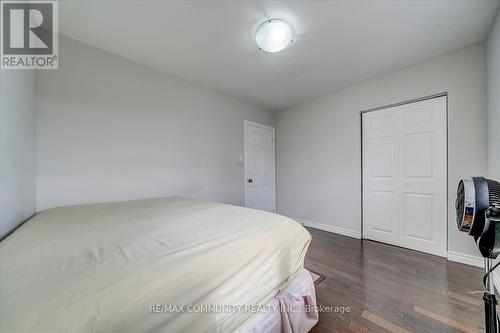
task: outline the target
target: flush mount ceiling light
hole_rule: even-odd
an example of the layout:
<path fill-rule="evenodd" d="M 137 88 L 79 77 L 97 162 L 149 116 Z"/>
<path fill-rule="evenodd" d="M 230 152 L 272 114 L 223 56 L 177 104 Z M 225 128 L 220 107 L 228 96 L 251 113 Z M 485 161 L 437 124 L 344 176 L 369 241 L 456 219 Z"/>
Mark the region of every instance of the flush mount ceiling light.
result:
<path fill-rule="evenodd" d="M 255 37 L 256 42 L 260 49 L 266 52 L 275 53 L 283 50 L 293 42 L 293 32 L 290 26 L 286 21 L 279 19 L 270 19 L 265 22 L 258 27 Z"/>

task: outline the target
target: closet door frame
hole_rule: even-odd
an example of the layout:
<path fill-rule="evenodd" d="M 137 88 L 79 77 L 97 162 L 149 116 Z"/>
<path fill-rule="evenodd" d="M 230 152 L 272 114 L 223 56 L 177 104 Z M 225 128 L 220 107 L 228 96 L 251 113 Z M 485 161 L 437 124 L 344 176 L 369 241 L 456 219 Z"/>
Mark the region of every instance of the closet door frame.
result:
<path fill-rule="evenodd" d="M 363 154 L 364 156 L 363 145 L 364 141 L 363 134 L 363 114 L 404 105 L 428 100 L 441 97 L 445 97 L 445 133 L 444 133 L 446 144 L 446 177 L 445 181 L 446 185 L 445 198 L 446 205 L 445 210 L 446 217 L 445 236 L 445 244 L 443 253 L 437 254 L 443 257 L 447 257 L 448 250 L 449 236 L 448 228 L 449 220 L 448 206 L 449 202 L 448 198 L 449 174 L 448 155 L 449 157 L 448 128 L 448 111 L 449 99 L 447 91 L 445 92 L 401 102 L 363 110 L 359 112 L 360 134 L 360 176 L 361 180 L 360 185 L 360 190 L 361 204 L 360 208 L 361 232 L 361 240 L 366 239 L 365 236 L 364 205 L 365 207 L 364 198 L 364 167 Z"/>

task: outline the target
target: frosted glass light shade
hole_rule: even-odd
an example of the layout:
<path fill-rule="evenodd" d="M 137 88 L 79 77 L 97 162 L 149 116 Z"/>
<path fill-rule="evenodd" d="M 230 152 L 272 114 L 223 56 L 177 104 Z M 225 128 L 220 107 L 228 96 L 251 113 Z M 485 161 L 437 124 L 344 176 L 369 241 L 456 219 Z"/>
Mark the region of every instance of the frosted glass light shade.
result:
<path fill-rule="evenodd" d="M 293 32 L 290 26 L 286 21 L 279 19 L 272 19 L 263 23 L 258 29 L 255 36 L 256 42 L 260 49 L 267 52 L 273 53 L 278 52 L 284 49 L 292 43 L 293 39 Z"/>

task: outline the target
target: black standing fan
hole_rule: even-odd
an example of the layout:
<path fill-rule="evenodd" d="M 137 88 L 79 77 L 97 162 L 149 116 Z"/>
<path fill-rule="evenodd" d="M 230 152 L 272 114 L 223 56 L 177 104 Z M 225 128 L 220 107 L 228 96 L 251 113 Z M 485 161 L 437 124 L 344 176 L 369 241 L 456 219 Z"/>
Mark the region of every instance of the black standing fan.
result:
<path fill-rule="evenodd" d="M 460 231 L 465 232 L 474 237 L 484 258 L 496 259 L 500 251 L 500 236 L 498 241 L 495 236 L 494 223 L 489 223 L 485 218 L 486 211 L 490 208 L 495 209 L 500 209 L 500 183 L 483 177 L 473 177 L 460 180 L 458 187 L 456 203 L 457 219 L 457 226 Z"/>
<path fill-rule="evenodd" d="M 494 289 L 493 280 L 490 275 L 492 272 L 500 263 L 492 267 L 492 259 L 496 259 L 500 252 L 500 183 L 483 177 L 473 177 L 460 180 L 458 185 L 456 202 L 457 222 L 457 226 L 460 231 L 465 232 L 474 237 L 481 253 L 485 260 L 485 265 L 486 273 L 483 280 L 485 287 L 483 298 L 485 306 L 485 324 L 487 333 L 498 333 L 498 327 L 496 309 L 497 304 Z"/>

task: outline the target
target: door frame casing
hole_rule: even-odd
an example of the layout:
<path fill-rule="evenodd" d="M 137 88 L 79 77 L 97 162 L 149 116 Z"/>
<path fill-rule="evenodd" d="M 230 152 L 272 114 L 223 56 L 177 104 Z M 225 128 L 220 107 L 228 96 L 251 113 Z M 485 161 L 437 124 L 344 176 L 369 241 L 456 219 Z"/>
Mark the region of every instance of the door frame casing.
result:
<path fill-rule="evenodd" d="M 441 97 L 446 97 L 445 117 L 446 163 L 446 184 L 445 199 L 446 203 L 445 210 L 446 214 L 445 251 L 441 256 L 446 258 L 449 250 L 449 217 L 448 210 L 449 196 L 448 192 L 449 180 L 449 120 L 448 114 L 449 104 L 449 96 L 447 92 L 443 92 L 402 102 L 390 104 L 378 107 L 363 110 L 359 112 L 360 126 L 360 168 L 361 190 L 360 194 L 361 198 L 361 205 L 360 209 L 361 213 L 361 226 L 360 230 L 361 240 L 367 239 L 364 235 L 365 228 L 364 225 L 364 203 L 363 196 L 364 198 L 363 169 L 364 165 L 363 156 L 363 114 L 390 108 L 414 103 L 428 100 Z"/>
<path fill-rule="evenodd" d="M 263 129 L 272 130 L 272 140 L 273 144 L 274 160 L 272 173 L 273 193 L 272 198 L 273 196 L 273 212 L 277 213 L 276 212 L 276 178 L 276 148 L 275 131 L 275 127 L 270 126 L 250 121 L 246 120 L 244 122 L 244 132 L 243 153 L 244 175 L 243 173 L 244 196 L 244 203 L 247 208 L 247 196 L 248 198 L 247 189 L 247 150 L 246 146 L 247 140 L 247 126 L 251 126 L 258 127 Z"/>

